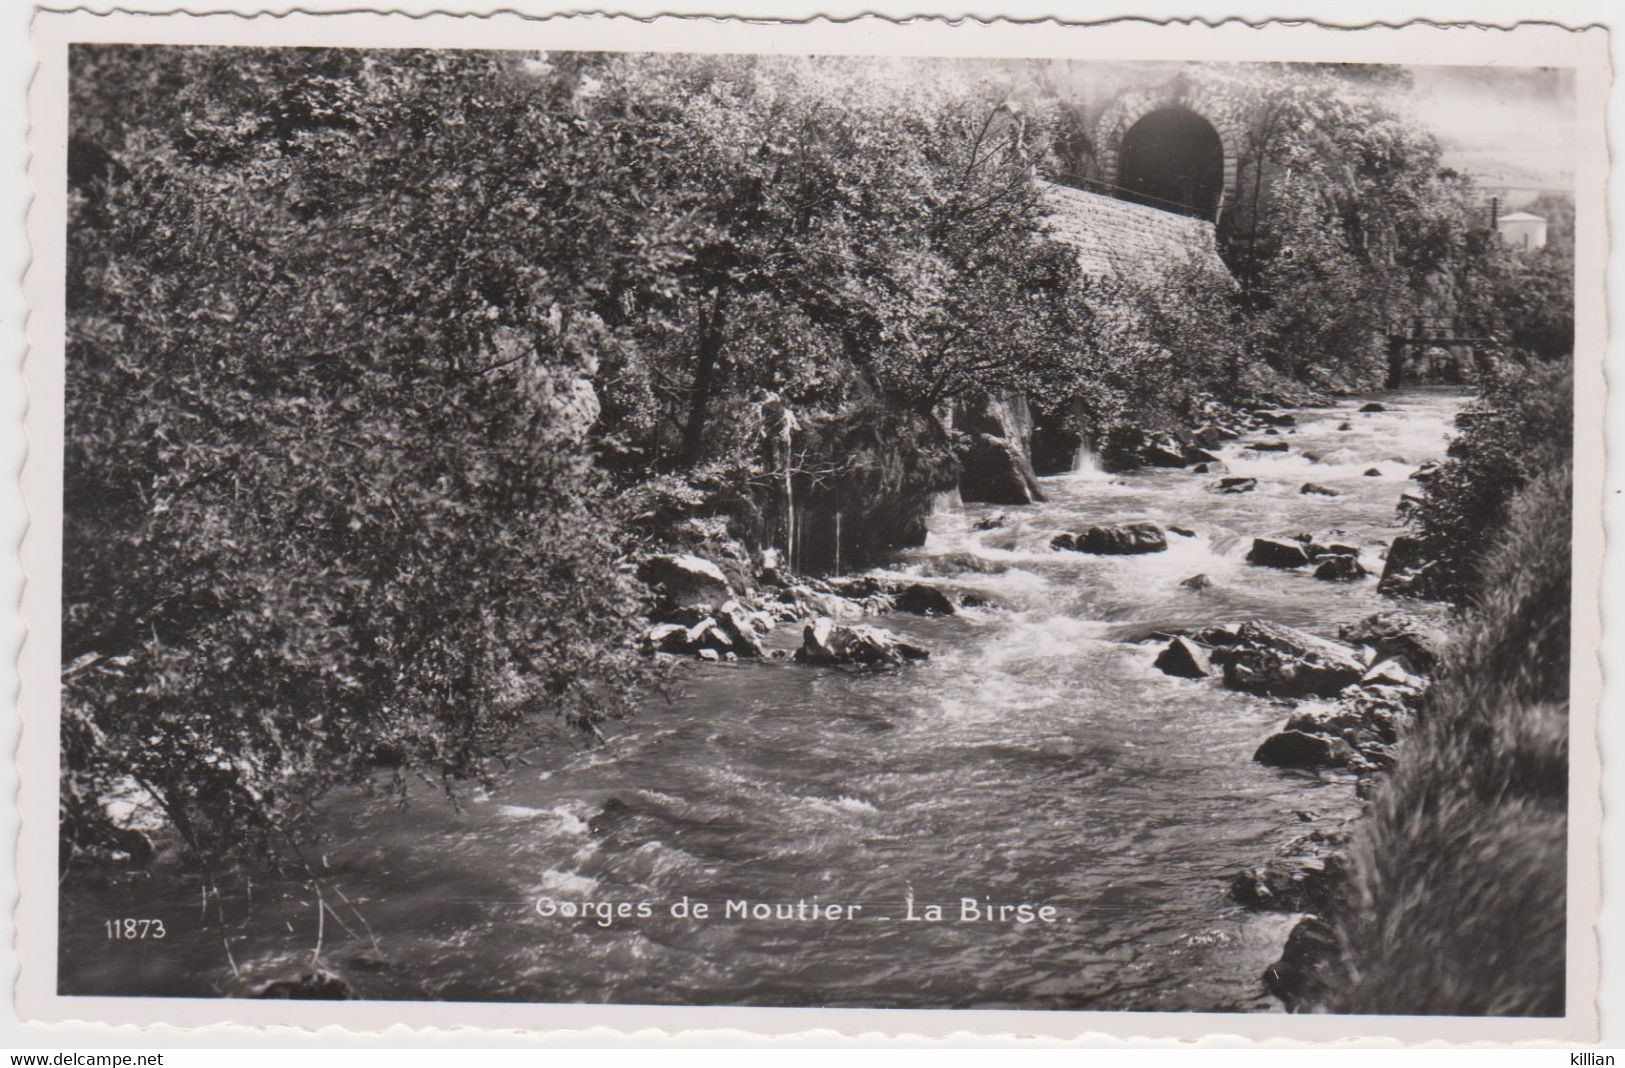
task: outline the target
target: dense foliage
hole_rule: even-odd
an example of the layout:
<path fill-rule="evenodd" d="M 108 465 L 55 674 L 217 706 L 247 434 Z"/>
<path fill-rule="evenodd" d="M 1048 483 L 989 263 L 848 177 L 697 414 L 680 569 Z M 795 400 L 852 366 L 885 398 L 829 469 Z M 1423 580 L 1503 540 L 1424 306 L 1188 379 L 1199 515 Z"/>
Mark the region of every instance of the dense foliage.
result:
<path fill-rule="evenodd" d="M 1453 316 L 1466 334 L 1499 338 L 1507 352 L 1557 359 L 1572 350 L 1572 240 L 1555 239 L 1545 250 L 1526 254 L 1506 248 L 1490 224 L 1490 207 L 1471 181 L 1443 166 L 1437 140 L 1396 113 L 1381 82 L 1364 69 L 1331 67 L 1250 68 L 1229 73 L 1227 86 L 1250 119 L 1240 166 L 1243 194 L 1222 225 L 1225 252 L 1243 286 L 1252 325 L 1251 349 L 1260 359 L 1292 377 L 1327 386 L 1368 388 L 1384 383 L 1387 336 L 1412 316 Z M 1537 203 L 1531 209 L 1553 216 L 1553 233 L 1563 234 L 1562 204 Z"/>
<path fill-rule="evenodd" d="M 524 742 L 523 723 L 555 715 L 584 728 L 622 708 L 619 697 L 643 670 L 622 644 L 636 599 L 619 569 L 613 506 L 583 438 L 597 411 L 587 382 L 613 339 L 591 308 L 606 283 L 660 288 L 665 252 L 647 225 L 630 234 L 599 178 L 606 160 L 550 85 L 487 58 L 404 53 L 383 64 L 355 53 L 95 50 L 75 52 L 75 193 L 71 202 L 64 597 L 64 834 L 76 845 L 104 836 L 99 800 L 134 783 L 201 855 L 262 851 L 286 842 L 303 807 L 328 783 L 360 777 L 379 765 L 460 777 Z"/>
<path fill-rule="evenodd" d="M 1506 363 L 1483 376 L 1481 398 L 1458 417 L 1462 429 L 1449 446 L 1447 458 L 1429 478 L 1419 499 L 1404 511 L 1425 542 L 1436 571 L 1431 581 L 1433 594 L 1462 602 L 1485 590 L 1484 561 L 1506 525 L 1509 507 L 1524 487 L 1549 471 L 1570 464 L 1573 441 L 1573 375 L 1570 361 L 1524 366 Z M 1553 523 L 1567 520 L 1568 511 L 1552 515 Z"/>

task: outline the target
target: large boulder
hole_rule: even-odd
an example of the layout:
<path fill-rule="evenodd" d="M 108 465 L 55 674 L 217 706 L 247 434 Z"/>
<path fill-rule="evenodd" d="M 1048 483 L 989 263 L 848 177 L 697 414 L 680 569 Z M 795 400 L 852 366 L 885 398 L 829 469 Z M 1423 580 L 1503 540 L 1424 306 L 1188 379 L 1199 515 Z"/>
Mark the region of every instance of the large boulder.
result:
<path fill-rule="evenodd" d="M 1241 624 L 1232 643 L 1214 650 L 1213 659 L 1222 664 L 1227 687 L 1261 695 L 1290 697 L 1331 696 L 1361 679 L 1367 668 L 1354 648 L 1287 626 L 1257 619 Z"/>
<path fill-rule="evenodd" d="M 1447 641 L 1443 631 L 1426 621 L 1404 612 L 1392 611 L 1368 616 L 1355 623 L 1339 627 L 1338 638 L 1344 642 L 1372 647 L 1380 658 L 1401 658 L 1419 672 L 1432 671 Z"/>
<path fill-rule="evenodd" d="M 1167 545 L 1166 537 L 1160 526 L 1147 522 L 1135 522 L 1125 524 L 1092 527 L 1074 536 L 1063 535 L 1051 544 L 1078 552 L 1101 555 L 1133 555 L 1166 551 Z M 1063 539 L 1071 538 L 1070 544 Z"/>
<path fill-rule="evenodd" d="M 985 433 L 974 436 L 961 459 L 960 494 L 964 501 L 1013 505 L 1036 503 L 1044 499 L 1029 459 L 1019 442 Z"/>
<path fill-rule="evenodd" d="M 1206 678 L 1212 673 L 1208 652 L 1188 638 L 1176 636 L 1154 661 L 1154 665 L 1166 674 L 1184 678 Z"/>
<path fill-rule="evenodd" d="M 691 554 L 674 553 L 653 556 L 643 560 L 638 569 L 638 578 L 657 592 L 663 605 L 670 607 L 718 604 L 732 596 L 726 576 L 717 565 L 708 560 Z"/>
<path fill-rule="evenodd" d="M 842 625 L 824 616 L 804 626 L 802 647 L 796 652 L 795 659 L 804 663 L 834 665 L 893 666 L 930 657 L 928 650 L 908 643 L 886 630 L 866 625 Z"/>
<path fill-rule="evenodd" d="M 1043 500 L 1032 462 L 1033 419 L 1025 399 L 1019 396 L 989 396 L 966 401 L 954 411 L 954 427 L 970 436 L 969 445 L 961 456 L 960 493 L 963 501 L 1002 504 L 1028 504 Z"/>
<path fill-rule="evenodd" d="M 1305 544 L 1294 539 L 1275 537 L 1256 537 L 1246 559 L 1251 564 L 1279 568 L 1294 568 L 1308 564 L 1311 559 Z"/>
<path fill-rule="evenodd" d="M 1315 769 L 1347 766 L 1353 756 L 1353 749 L 1341 738 L 1292 730 L 1286 730 L 1273 735 L 1264 741 L 1255 752 L 1253 760 L 1269 766 L 1304 769 Z"/>

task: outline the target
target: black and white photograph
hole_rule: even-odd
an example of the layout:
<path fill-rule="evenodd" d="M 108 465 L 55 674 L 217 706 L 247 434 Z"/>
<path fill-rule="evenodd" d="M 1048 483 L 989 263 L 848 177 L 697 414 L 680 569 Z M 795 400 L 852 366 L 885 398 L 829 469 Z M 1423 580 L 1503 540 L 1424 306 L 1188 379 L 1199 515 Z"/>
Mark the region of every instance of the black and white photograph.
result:
<path fill-rule="evenodd" d="M 1600 491 L 1576 488 L 1576 440 L 1601 458 L 1575 401 L 1600 381 L 1601 351 L 1576 340 L 1576 246 L 1601 209 L 1576 192 L 1586 116 L 1574 65 L 1288 60 L 869 54 L 834 52 L 490 47 L 76 42 L 67 47 L 62 316 L 57 776 L 52 963 L 56 998 L 959 1010 L 1548 1019 L 1573 1011 L 1572 969 L 1571 749 L 1596 750 L 1570 727 L 1571 685 L 1595 670 L 1592 571 L 1574 561 Z"/>

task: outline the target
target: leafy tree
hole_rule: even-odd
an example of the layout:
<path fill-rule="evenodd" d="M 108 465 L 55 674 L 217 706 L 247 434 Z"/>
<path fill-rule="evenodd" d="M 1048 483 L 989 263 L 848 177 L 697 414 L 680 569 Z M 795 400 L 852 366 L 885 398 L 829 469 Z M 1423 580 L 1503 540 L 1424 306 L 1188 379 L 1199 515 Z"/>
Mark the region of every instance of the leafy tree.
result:
<path fill-rule="evenodd" d="M 572 101 L 571 87 L 508 58 L 468 54 L 75 47 L 73 116 L 78 182 L 71 200 L 64 582 L 64 836 L 76 845 L 108 837 L 98 799 L 134 782 L 205 859 L 275 851 L 297 835 L 300 816 L 327 785 L 368 777 L 378 766 L 457 778 L 527 743 L 526 724 L 556 716 L 583 729 L 620 712 L 643 667 L 623 644 L 636 592 L 618 568 L 615 512 L 584 437 L 598 410 L 589 382 L 599 360 L 621 344 L 594 309 L 608 286 L 657 288 L 674 255 L 648 215 L 629 222 L 621 198 L 659 191 L 603 182 L 613 137 Z"/>

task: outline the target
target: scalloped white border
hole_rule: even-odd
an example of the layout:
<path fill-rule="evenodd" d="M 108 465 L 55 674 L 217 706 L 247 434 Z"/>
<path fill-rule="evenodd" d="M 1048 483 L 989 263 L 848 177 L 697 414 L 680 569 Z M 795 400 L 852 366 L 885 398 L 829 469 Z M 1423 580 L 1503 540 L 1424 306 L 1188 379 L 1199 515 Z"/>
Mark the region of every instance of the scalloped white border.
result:
<path fill-rule="evenodd" d="M 30 234 L 27 456 L 21 482 L 30 525 L 23 543 L 23 617 L 31 626 L 18 663 L 24 731 L 15 757 L 20 779 L 16 948 L 21 963 L 14 1005 L 23 1019 L 208 1028 L 195 1037 L 242 1035 L 208 1025 L 341 1030 L 349 1036 L 505 1032 L 610 1029 L 623 1036 L 719 1030 L 737 1035 L 896 1035 L 970 1038 L 1040 1036 L 1105 1042 L 1283 1040 L 1295 1043 L 1380 1038 L 1405 1042 L 1587 1042 L 1597 1036 L 1600 762 L 1595 746 L 1601 665 L 1594 657 L 1575 656 L 1570 872 L 1569 1012 L 1557 1020 L 953 1010 L 855 1010 L 388 1002 L 326 1004 L 147 998 L 63 998 L 55 995 L 55 787 L 39 769 L 57 768 L 56 696 L 59 600 L 66 45 L 70 41 L 142 41 L 208 44 L 289 44 L 682 51 L 1276 60 L 1575 66 L 1582 115 L 1576 174 L 1579 280 L 1578 352 L 1598 354 L 1577 367 L 1575 648 L 1596 650 L 1601 632 L 1597 596 L 1602 564 L 1604 268 L 1607 254 L 1603 199 L 1608 170 L 1602 120 L 1609 83 L 1606 34 L 1537 23 L 1501 30 L 1457 16 L 1364 28 L 1213 16 L 1158 22 L 1168 14 L 1113 16 L 1087 25 L 1011 10 L 1020 19 L 891 17 L 769 15 L 759 3 L 751 21 L 719 17 L 542 13 L 434 14 L 418 3 L 407 17 L 377 10 L 320 13 L 282 8 L 271 18 L 232 13 L 40 12 L 33 21 L 33 40 L 39 65 L 31 91 Z M 1550 19 L 1551 7 L 1529 6 L 1528 15 Z"/>

